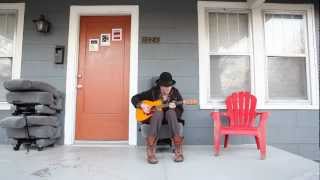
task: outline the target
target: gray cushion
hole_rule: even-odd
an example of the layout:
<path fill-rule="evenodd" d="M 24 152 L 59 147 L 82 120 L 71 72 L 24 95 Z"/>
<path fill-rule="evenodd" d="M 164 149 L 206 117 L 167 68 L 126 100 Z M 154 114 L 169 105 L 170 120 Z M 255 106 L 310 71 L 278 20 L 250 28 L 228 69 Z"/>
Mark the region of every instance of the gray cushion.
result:
<path fill-rule="evenodd" d="M 29 125 L 46 125 L 50 126 L 57 127 L 59 126 L 59 122 L 57 117 L 55 116 L 27 116 L 27 120 Z M 0 120 L 0 127 L 7 128 L 23 128 L 25 125 L 26 127 L 26 122 L 23 116 L 10 116 Z"/>
<path fill-rule="evenodd" d="M 12 91 L 38 91 L 49 92 L 53 94 L 54 96 L 58 97 L 61 95 L 56 88 L 47 83 L 39 81 L 35 81 L 19 79 L 14 79 L 16 80 L 8 80 L 3 83 L 4 86 L 7 90 Z"/>
<path fill-rule="evenodd" d="M 13 104 L 17 105 L 26 104 L 39 104 L 51 106 L 54 106 L 54 101 L 53 96 L 51 93 L 47 92 L 8 92 L 6 96 L 7 98 L 7 102 Z"/>
<path fill-rule="evenodd" d="M 23 117 L 21 116 L 10 116 L 5 118 L 1 120 L 0 121 L 0 127 L 5 128 L 21 128 L 25 126 L 25 121 Z"/>
<path fill-rule="evenodd" d="M 46 125 L 56 127 L 58 127 L 60 124 L 58 120 L 58 117 L 56 116 L 41 116 L 34 115 L 30 116 L 27 116 L 28 123 L 31 125 Z"/>
<path fill-rule="evenodd" d="M 171 138 L 169 132 L 169 128 L 168 124 L 163 124 L 161 127 L 159 137 L 159 139 L 162 139 Z M 141 133 L 142 137 L 146 138 L 148 134 L 150 127 L 150 125 L 148 124 L 141 124 L 140 129 L 141 127 Z M 183 136 L 183 125 L 182 123 L 178 123 L 179 125 L 179 132 L 180 136 Z"/>
<path fill-rule="evenodd" d="M 36 105 L 35 108 L 36 113 L 39 114 L 55 114 L 57 113 L 56 110 L 44 105 Z"/>
<path fill-rule="evenodd" d="M 36 140 L 36 145 L 37 143 L 38 147 L 45 147 L 53 144 L 57 141 L 56 137 L 55 139 L 40 139 Z"/>
<path fill-rule="evenodd" d="M 51 108 L 53 108 L 57 110 L 62 110 L 64 105 L 64 102 L 62 96 L 58 98 L 57 99 L 56 97 L 54 102 L 55 102 L 54 106 L 51 106 Z"/>
<path fill-rule="evenodd" d="M 61 127 L 56 128 L 51 126 L 32 126 L 34 127 L 29 127 L 29 133 L 31 137 L 40 138 L 51 138 L 51 139 L 60 137 L 61 133 Z M 28 137 L 25 131 L 25 128 L 18 128 L 20 129 L 14 128 L 6 128 L 6 132 L 8 137 L 11 138 L 26 138 Z"/>
<path fill-rule="evenodd" d="M 15 79 L 17 80 L 9 80 L 4 82 L 3 84 L 6 89 L 12 92 L 27 92 L 31 91 L 35 92 L 39 91 L 42 92 L 48 92 L 53 95 L 54 103 L 55 104 L 52 103 L 50 107 L 55 108 L 53 109 L 61 110 L 63 107 L 63 96 L 62 92 L 61 92 L 54 87 L 47 83 L 39 81 L 35 81 L 19 79 Z"/>

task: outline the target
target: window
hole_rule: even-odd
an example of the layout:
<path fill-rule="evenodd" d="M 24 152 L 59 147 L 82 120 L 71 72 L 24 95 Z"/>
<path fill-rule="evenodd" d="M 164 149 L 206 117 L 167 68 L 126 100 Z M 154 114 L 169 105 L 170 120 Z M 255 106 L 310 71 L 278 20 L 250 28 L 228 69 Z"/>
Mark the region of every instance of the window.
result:
<path fill-rule="evenodd" d="M 16 12 L 12 11 L 13 12 L 8 12 L 0 11 L 0 25 L 1 23 L 0 30 L 0 82 L 0 101 L 3 102 L 5 101 L 5 93 L 6 93 L 2 85 L 5 80 L 8 80 L 12 78 L 12 71 L 11 73 L 12 68 L 13 50 L 14 42 L 14 38 L 16 30 Z"/>
<path fill-rule="evenodd" d="M 314 109 L 318 108 L 318 85 L 315 36 L 313 5 L 285 4 L 278 4 L 266 3 L 259 7 L 250 9 L 247 3 L 229 2 L 212 2 L 198 1 L 199 56 L 200 107 L 204 109 L 221 108 L 225 108 L 224 101 L 226 96 L 232 92 L 241 90 L 250 91 L 258 97 L 258 108 L 269 109 Z"/>
<path fill-rule="evenodd" d="M 8 4 L 4 3 L 0 3 L 0 110 L 7 109 L 10 107 L 6 101 L 5 96 L 7 92 L 2 85 L 4 81 L 11 79 L 20 78 L 21 56 L 22 34 L 23 23 L 24 4 L 18 3 L 12 3 Z"/>
<path fill-rule="evenodd" d="M 213 12 L 208 12 L 209 20 L 209 53 L 208 55 L 210 59 L 210 99 L 218 101 L 223 101 L 227 95 L 236 90 L 243 89 L 249 91 L 251 90 L 250 60 L 252 59 L 249 20 L 249 13 L 241 12 Z"/>
<path fill-rule="evenodd" d="M 306 46 L 306 40 L 305 36 L 307 31 L 305 15 L 303 14 L 296 14 L 271 12 L 267 12 L 264 14 L 265 40 L 265 48 L 267 63 L 267 73 L 268 71 L 267 79 L 268 83 L 267 96 L 268 100 L 308 100 L 308 92 L 307 83 L 308 81 L 306 67 L 307 61 Z"/>

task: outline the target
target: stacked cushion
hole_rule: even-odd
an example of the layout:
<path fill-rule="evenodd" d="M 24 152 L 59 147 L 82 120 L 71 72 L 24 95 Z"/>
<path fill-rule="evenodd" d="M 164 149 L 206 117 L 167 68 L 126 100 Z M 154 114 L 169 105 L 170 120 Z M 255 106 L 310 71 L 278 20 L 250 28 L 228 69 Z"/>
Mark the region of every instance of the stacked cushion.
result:
<path fill-rule="evenodd" d="M 58 138 L 61 134 L 61 129 L 60 127 L 56 128 L 51 126 L 31 126 L 33 127 L 29 127 L 29 136 L 31 136 L 33 138 L 39 139 L 44 138 L 53 139 Z M 6 128 L 6 132 L 8 137 L 13 138 L 18 138 L 16 139 L 23 138 L 28 138 L 28 134 L 26 132 L 24 128 Z"/>
<path fill-rule="evenodd" d="M 62 110 L 63 106 L 63 96 L 61 92 L 59 91 L 54 87 L 47 83 L 39 81 L 24 80 L 20 79 L 21 80 L 12 80 L 6 81 L 2 84 L 8 91 L 17 93 L 19 94 L 10 94 L 9 92 L 7 96 L 8 102 L 12 102 L 14 104 L 16 100 L 19 104 L 26 102 L 26 103 L 30 103 L 34 102 L 30 100 L 35 100 L 35 103 L 39 103 L 40 104 L 45 103 L 51 107 L 57 110 Z M 30 97 L 29 98 L 25 96 L 18 92 L 20 92 L 27 93 L 28 91 Z M 46 94 L 41 93 L 37 95 L 37 92 L 46 92 Z"/>
<path fill-rule="evenodd" d="M 26 139 L 26 143 L 30 143 L 30 139 L 38 147 L 43 147 L 53 145 L 61 135 L 62 131 L 61 123 L 59 121 L 57 115 L 63 108 L 63 97 L 62 93 L 48 83 L 37 81 L 25 80 L 19 79 L 21 80 L 13 80 L 5 81 L 3 85 L 9 91 L 6 96 L 8 102 L 14 105 L 12 109 L 12 115 L 0 120 L 0 127 L 5 128 L 7 135 L 15 145 L 23 143 Z"/>
<path fill-rule="evenodd" d="M 19 116 L 10 116 L 5 118 L 0 121 L 0 126 L 4 128 L 22 128 L 26 126 L 26 122 L 28 122 L 28 125 L 31 126 L 40 126 L 38 125 L 47 126 L 59 127 L 59 122 L 57 117 L 55 116 L 42 116 L 32 115 L 30 116 L 25 116 L 27 117 Z M 26 117 L 27 121 L 25 119 Z"/>

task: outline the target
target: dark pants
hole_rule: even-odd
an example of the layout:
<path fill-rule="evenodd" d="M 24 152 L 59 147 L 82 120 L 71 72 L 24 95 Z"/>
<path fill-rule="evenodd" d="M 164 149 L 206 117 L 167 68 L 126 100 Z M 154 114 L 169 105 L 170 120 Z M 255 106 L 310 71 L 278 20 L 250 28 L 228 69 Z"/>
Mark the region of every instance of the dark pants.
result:
<path fill-rule="evenodd" d="M 170 109 L 166 111 L 158 111 L 154 112 L 151 119 L 150 120 L 150 128 L 148 136 L 150 136 L 159 137 L 160 129 L 162 125 L 164 119 L 167 121 L 169 128 L 170 137 L 179 136 L 179 128 L 177 116 L 175 111 Z"/>

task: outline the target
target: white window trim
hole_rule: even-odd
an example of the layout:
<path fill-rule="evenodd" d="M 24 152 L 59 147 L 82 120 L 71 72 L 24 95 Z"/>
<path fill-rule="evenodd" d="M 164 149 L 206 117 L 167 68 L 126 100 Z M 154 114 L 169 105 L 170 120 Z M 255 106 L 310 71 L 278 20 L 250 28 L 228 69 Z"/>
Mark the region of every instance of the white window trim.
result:
<path fill-rule="evenodd" d="M 25 3 L 0 3 L 0 10 L 16 10 L 18 14 L 17 15 L 17 31 L 15 37 L 15 42 L 13 58 L 12 63 L 12 79 L 19 79 L 21 76 L 21 67 L 22 51 L 23 33 L 24 21 L 25 7 Z M 5 102 L 0 102 L 0 110 L 8 110 L 12 107 L 9 103 Z"/>
<path fill-rule="evenodd" d="M 260 6 L 251 9 L 252 19 L 253 56 L 254 57 L 253 64 L 254 67 L 251 79 L 254 83 L 254 87 L 252 87 L 251 92 L 257 96 L 259 100 L 258 99 L 257 109 L 319 109 L 319 94 L 318 89 L 319 85 L 318 80 L 318 72 L 316 40 L 314 8 L 313 4 L 289 4 L 265 3 Z M 307 64 L 306 64 L 308 84 L 308 97 L 310 97 L 309 101 L 298 100 L 286 101 L 277 101 L 273 100 L 272 103 L 266 103 L 266 92 L 267 88 L 266 71 L 266 65 L 264 45 L 264 33 L 263 11 L 284 11 L 286 12 L 290 11 L 294 12 L 298 11 L 302 11 L 306 12 L 307 18 L 307 42 L 308 52 L 306 52 L 307 56 Z M 224 103 L 213 103 L 209 101 L 209 89 L 208 82 L 210 82 L 210 76 L 209 78 L 210 71 L 209 67 L 210 63 L 208 54 L 209 50 L 209 36 L 207 20 L 207 10 L 214 10 L 224 9 L 237 10 L 250 10 L 250 6 L 245 2 L 227 2 L 205 1 L 198 1 L 198 27 L 199 49 L 199 93 L 200 109 L 224 109 L 226 108 Z"/>
<path fill-rule="evenodd" d="M 66 92 L 64 132 L 64 145 L 71 145 L 75 143 L 75 139 L 76 105 L 76 96 L 77 90 L 76 86 L 77 82 L 78 60 L 79 50 L 79 46 L 80 16 L 89 16 L 102 15 L 106 16 L 111 15 L 131 15 L 131 31 L 130 52 L 129 97 L 137 93 L 138 88 L 138 48 L 139 26 L 139 6 L 135 5 L 113 5 L 91 6 L 77 6 L 75 5 L 70 7 L 69 28 L 68 46 L 67 69 Z M 129 107 L 129 114 L 128 118 L 129 128 L 129 133 L 128 145 L 137 145 L 137 122 L 135 116 L 135 108 L 131 105 Z M 131 103 L 129 98 L 128 101 L 130 105 Z"/>

